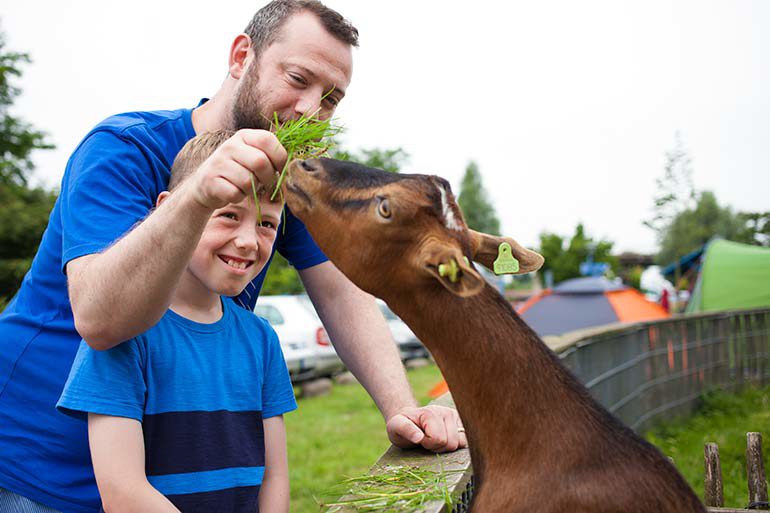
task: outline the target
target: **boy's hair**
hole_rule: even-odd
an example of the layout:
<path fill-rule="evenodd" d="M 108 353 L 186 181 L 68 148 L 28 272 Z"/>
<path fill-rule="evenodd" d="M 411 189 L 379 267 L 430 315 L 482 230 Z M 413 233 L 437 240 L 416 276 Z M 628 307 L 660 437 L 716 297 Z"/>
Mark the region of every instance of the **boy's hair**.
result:
<path fill-rule="evenodd" d="M 266 48 L 276 41 L 285 22 L 293 15 L 301 11 L 308 11 L 316 15 L 328 33 L 340 41 L 354 47 L 358 47 L 358 31 L 352 24 L 336 11 L 315 0 L 274 0 L 256 12 L 254 16 L 244 31 L 251 39 L 252 48 L 256 56 L 260 55 Z"/>
<path fill-rule="evenodd" d="M 176 188 L 200 166 L 221 144 L 235 134 L 235 130 L 225 129 L 208 132 L 203 133 L 189 140 L 181 149 L 175 158 L 172 166 L 170 179 L 167 190 L 172 191 Z"/>

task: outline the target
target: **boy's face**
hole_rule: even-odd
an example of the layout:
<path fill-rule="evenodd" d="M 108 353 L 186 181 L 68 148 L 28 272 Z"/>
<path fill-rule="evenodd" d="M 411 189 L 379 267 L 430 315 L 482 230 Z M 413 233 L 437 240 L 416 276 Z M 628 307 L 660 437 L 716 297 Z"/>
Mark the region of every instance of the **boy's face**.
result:
<path fill-rule="evenodd" d="M 249 282 L 255 278 L 264 267 L 270 257 L 280 221 L 283 204 L 269 201 L 264 195 L 260 200 L 261 214 L 261 225 L 258 221 L 257 212 L 253 197 L 248 197 L 239 203 L 215 210 L 204 229 L 200 240 L 192 256 L 187 272 L 207 289 L 220 295 L 233 296 L 239 295 Z"/>

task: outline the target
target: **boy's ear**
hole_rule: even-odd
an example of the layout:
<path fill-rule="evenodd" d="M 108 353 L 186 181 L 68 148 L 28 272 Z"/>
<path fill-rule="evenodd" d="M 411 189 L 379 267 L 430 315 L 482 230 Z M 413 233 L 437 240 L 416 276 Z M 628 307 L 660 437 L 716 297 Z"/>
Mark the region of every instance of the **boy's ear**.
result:
<path fill-rule="evenodd" d="M 156 208 L 157 208 L 170 196 L 170 192 L 168 191 L 164 191 L 159 194 L 157 199 L 156 202 Z"/>

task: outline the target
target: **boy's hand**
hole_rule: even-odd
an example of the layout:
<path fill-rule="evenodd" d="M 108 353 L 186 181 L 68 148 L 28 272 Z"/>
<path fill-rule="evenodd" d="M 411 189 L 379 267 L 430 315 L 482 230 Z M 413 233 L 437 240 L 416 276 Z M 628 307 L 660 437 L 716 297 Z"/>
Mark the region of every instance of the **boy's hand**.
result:
<path fill-rule="evenodd" d="M 252 194 L 251 175 L 258 182 L 269 185 L 275 181 L 275 174 L 283 168 L 287 158 L 287 153 L 273 133 L 264 130 L 242 129 L 237 132 L 220 146 L 195 172 L 182 186 L 202 206 L 212 210 L 223 207 L 231 203 L 238 203 L 245 197 Z"/>

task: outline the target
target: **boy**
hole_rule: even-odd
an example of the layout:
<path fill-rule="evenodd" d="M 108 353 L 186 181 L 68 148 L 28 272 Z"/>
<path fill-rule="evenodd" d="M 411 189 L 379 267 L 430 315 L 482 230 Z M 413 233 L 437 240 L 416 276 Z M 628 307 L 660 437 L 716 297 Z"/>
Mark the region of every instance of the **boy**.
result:
<path fill-rule="evenodd" d="M 57 407 L 65 413 L 87 419 L 92 460 L 103 507 L 107 512 L 239 512 L 288 513 L 289 491 L 285 433 L 282 414 L 297 408 L 292 388 L 276 334 L 266 321 L 235 305 L 229 296 L 237 296 L 270 260 L 283 205 L 269 201 L 270 192 L 259 190 L 261 219 L 251 194 L 238 204 L 230 204 L 213 212 L 177 287 L 169 309 L 159 322 L 146 332 L 107 351 L 95 351 L 82 342 Z M 189 141 L 174 160 L 168 189 L 157 198 L 158 206 L 234 132 L 223 130 L 200 135 Z"/>

